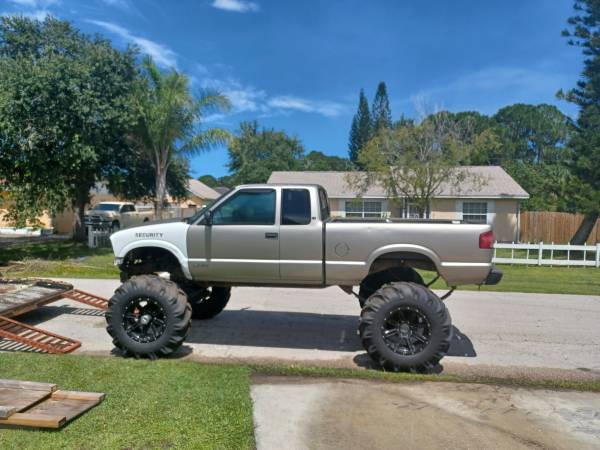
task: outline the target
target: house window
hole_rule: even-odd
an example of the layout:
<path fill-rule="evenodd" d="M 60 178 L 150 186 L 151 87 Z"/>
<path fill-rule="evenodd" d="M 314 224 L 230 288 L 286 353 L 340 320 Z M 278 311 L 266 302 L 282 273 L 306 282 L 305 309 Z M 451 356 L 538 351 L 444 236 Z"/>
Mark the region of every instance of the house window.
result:
<path fill-rule="evenodd" d="M 464 223 L 479 224 L 486 224 L 487 222 L 488 207 L 487 202 L 468 202 L 464 201 L 462 205 L 462 215 Z"/>
<path fill-rule="evenodd" d="M 429 218 L 429 211 L 426 211 L 423 217 L 419 215 L 419 214 L 418 210 L 414 204 L 406 200 L 404 202 L 403 218 L 409 219 L 428 218 Z"/>
<path fill-rule="evenodd" d="M 364 200 L 357 199 L 355 200 L 350 200 L 345 202 L 345 217 L 372 218 L 381 218 L 383 215 L 383 208 L 382 201 Z"/>

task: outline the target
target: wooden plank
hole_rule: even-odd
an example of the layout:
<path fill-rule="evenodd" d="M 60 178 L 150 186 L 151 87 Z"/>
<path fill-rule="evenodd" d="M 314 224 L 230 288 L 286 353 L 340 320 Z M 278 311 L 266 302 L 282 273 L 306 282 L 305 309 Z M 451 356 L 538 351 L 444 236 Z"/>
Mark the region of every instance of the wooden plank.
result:
<path fill-rule="evenodd" d="M 9 407 L 0 405 L 0 419 L 2 418 L 6 418 L 13 414 L 17 411 L 15 407 Z"/>
<path fill-rule="evenodd" d="M 10 379 L 0 379 L 0 388 L 13 389 L 38 390 L 53 392 L 57 390 L 57 386 L 56 384 L 37 382 L 25 381 Z"/>
<path fill-rule="evenodd" d="M 5 425 L 22 426 L 42 428 L 60 428 L 67 422 L 67 418 L 64 416 L 55 416 L 42 414 L 28 413 L 16 413 L 5 419 L 0 419 L 0 425 Z"/>
<path fill-rule="evenodd" d="M 66 400 L 92 401 L 100 402 L 105 398 L 105 394 L 103 393 L 86 392 L 57 390 L 52 394 L 51 398 L 57 400 L 65 399 Z"/>
<path fill-rule="evenodd" d="M 65 292 L 67 292 L 74 287 L 69 284 L 47 280 L 9 279 L 0 279 L 0 315 L 7 317 L 13 317 L 35 309 L 41 306 L 55 301 L 63 297 Z"/>
<path fill-rule="evenodd" d="M 13 407 L 18 411 L 22 411 L 51 396 L 51 391 L 32 390 L 0 388 L 0 405 L 3 405 L 7 407 Z"/>

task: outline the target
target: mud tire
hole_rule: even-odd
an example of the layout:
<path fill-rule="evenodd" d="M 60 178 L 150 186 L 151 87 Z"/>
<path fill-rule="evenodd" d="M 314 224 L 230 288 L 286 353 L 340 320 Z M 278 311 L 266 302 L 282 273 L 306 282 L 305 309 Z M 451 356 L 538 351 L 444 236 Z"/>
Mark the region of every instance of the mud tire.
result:
<path fill-rule="evenodd" d="M 173 282 L 154 275 L 133 276 L 119 287 L 109 301 L 106 315 L 107 331 L 112 338 L 115 346 L 124 356 L 145 357 L 153 359 L 172 355 L 184 342 L 190 330 L 192 310 L 185 293 Z M 123 318 L 127 307 L 132 300 L 137 298 L 151 298 L 161 307 L 165 315 L 165 327 L 163 333 L 155 340 L 151 342 L 139 342 L 131 338 L 126 331 Z"/>

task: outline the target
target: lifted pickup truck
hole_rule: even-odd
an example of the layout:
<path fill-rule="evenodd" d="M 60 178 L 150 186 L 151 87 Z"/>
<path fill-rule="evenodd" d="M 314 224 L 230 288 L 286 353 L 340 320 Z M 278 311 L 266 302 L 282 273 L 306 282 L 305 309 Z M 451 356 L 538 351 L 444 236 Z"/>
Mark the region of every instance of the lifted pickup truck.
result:
<path fill-rule="evenodd" d="M 241 185 L 218 199 L 213 205 L 188 220 L 157 223 L 121 231 L 110 237 L 123 283 L 110 300 L 107 315 L 107 329 L 115 345 L 125 353 L 152 358 L 171 354 L 184 342 L 193 318 L 207 319 L 221 312 L 229 301 L 231 286 L 325 287 L 335 285 L 352 295 L 354 286 L 359 286 L 358 298 L 362 309 L 358 328 L 364 348 L 377 363 L 387 370 L 407 370 L 426 371 L 432 369 L 447 352 L 451 337 L 451 319 L 443 301 L 427 287 L 416 269 L 435 271 L 451 289 L 462 284 L 496 284 L 503 274 L 491 265 L 493 236 L 489 225 L 463 224 L 457 221 L 331 218 L 326 191 L 318 185 Z"/>
<path fill-rule="evenodd" d="M 116 232 L 123 228 L 129 228 L 135 226 L 140 225 L 153 219 L 154 213 L 152 210 L 146 211 L 139 211 L 133 203 L 123 202 L 100 202 L 85 214 L 84 219 L 85 225 L 105 228 L 109 228 L 111 232 Z"/>

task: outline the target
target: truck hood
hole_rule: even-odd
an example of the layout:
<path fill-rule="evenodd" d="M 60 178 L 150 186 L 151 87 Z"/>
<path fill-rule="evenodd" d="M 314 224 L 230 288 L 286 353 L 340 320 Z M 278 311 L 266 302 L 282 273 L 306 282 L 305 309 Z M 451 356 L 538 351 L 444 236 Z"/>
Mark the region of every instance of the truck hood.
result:
<path fill-rule="evenodd" d="M 141 247 L 157 247 L 166 249 L 172 251 L 179 258 L 187 256 L 186 242 L 187 230 L 189 225 L 179 219 L 175 221 L 157 222 L 122 230 L 111 235 L 110 239 L 114 253 L 116 258 L 123 258 L 130 250 Z"/>
<path fill-rule="evenodd" d="M 105 217 L 112 217 L 116 214 L 115 213 L 114 211 L 91 210 L 90 210 L 85 213 L 85 216 L 92 216 L 90 215 Z"/>

